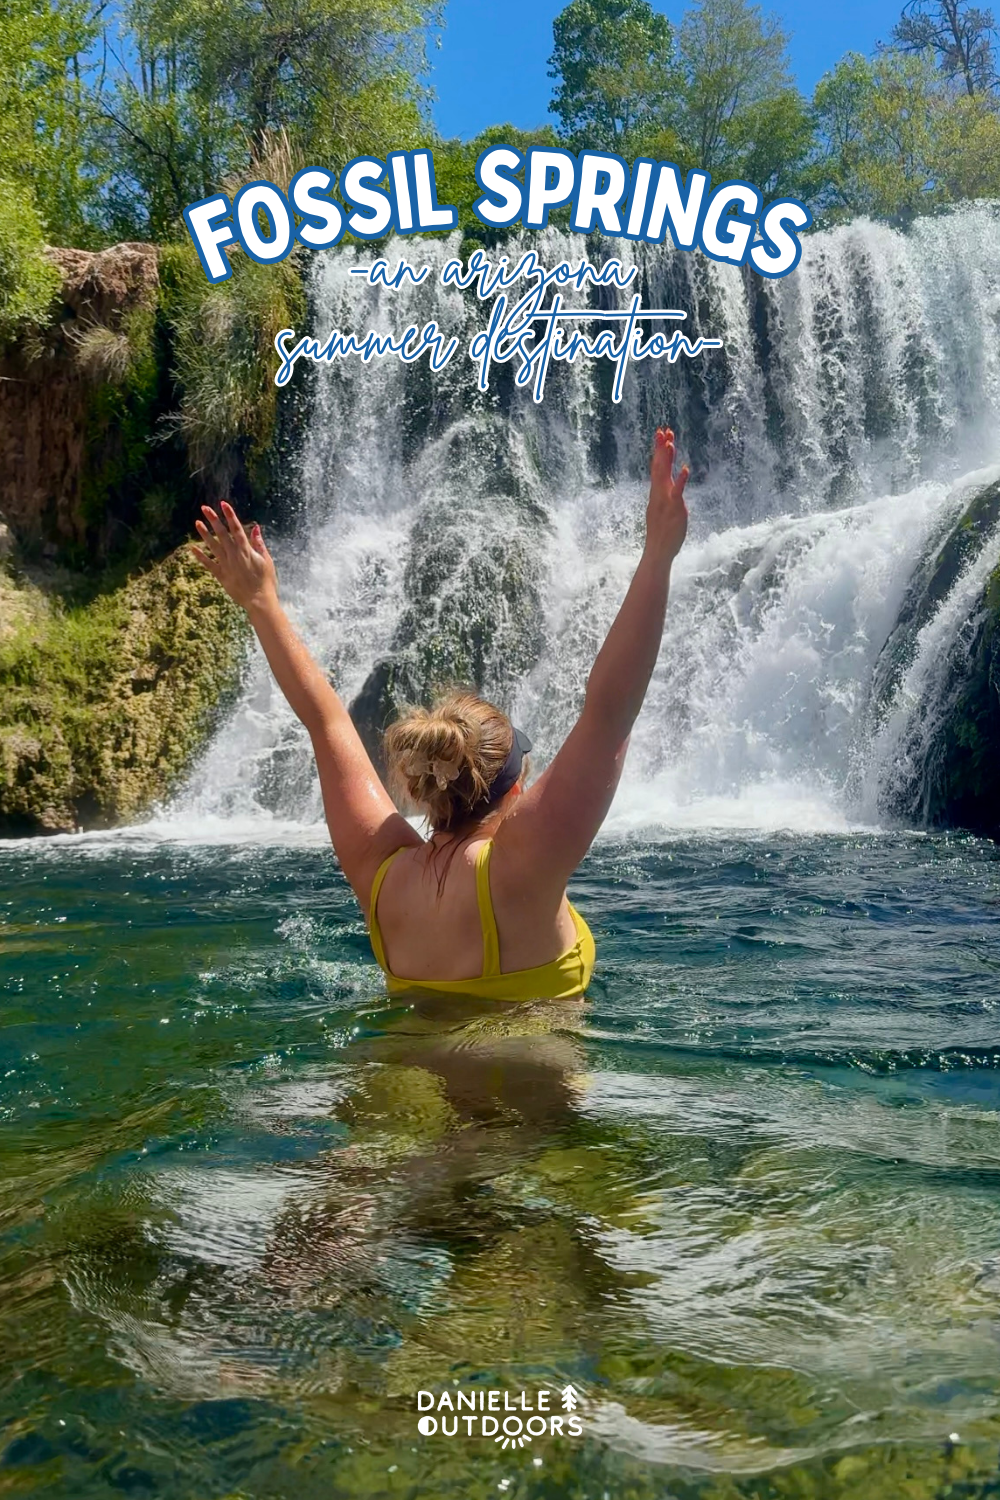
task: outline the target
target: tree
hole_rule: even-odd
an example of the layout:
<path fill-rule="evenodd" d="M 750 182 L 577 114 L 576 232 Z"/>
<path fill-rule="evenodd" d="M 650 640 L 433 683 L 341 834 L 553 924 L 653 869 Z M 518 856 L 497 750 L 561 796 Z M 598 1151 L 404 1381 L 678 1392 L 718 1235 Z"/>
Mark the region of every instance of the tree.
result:
<path fill-rule="evenodd" d="M 775 17 L 762 14 L 760 7 L 743 0 L 701 0 L 683 18 L 679 31 L 679 50 L 683 79 L 683 107 L 681 131 L 691 163 L 718 177 L 739 154 L 738 140 L 747 130 L 748 113 L 793 92 L 787 54 L 787 38 Z"/>
<path fill-rule="evenodd" d="M 29 188 L 0 177 L 0 349 L 31 325 L 45 322 L 61 280 L 57 268 L 44 256 L 42 226 Z"/>
<path fill-rule="evenodd" d="M 161 30 L 177 47 L 179 61 L 199 98 L 225 105 L 254 142 L 266 131 L 283 128 L 336 156 L 408 143 L 392 139 L 379 124 L 378 109 L 384 107 L 391 127 L 398 125 L 398 105 L 403 99 L 417 106 L 424 98 L 415 80 L 426 68 L 423 47 L 424 28 L 437 15 L 434 6 L 418 0 L 322 0 L 149 0 L 152 15 L 159 18 Z M 420 120 L 414 108 L 409 134 Z"/>
<path fill-rule="evenodd" d="M 789 196 L 810 198 L 814 189 L 816 173 L 813 163 L 815 139 L 813 118 L 806 102 L 796 89 L 786 89 L 745 108 L 733 115 L 725 134 L 725 155 L 717 165 L 717 176 L 752 182 L 769 199 Z"/>
<path fill-rule="evenodd" d="M 969 198 L 1000 198 L 1000 116 L 980 95 L 973 98 L 963 95 L 953 101 L 949 100 L 937 123 L 934 166 L 939 192 L 953 201 Z"/>
<path fill-rule="evenodd" d="M 455 139 L 438 142 L 434 147 L 435 180 L 439 202 L 455 206 L 458 214 L 458 225 L 464 237 L 492 244 L 520 230 L 519 222 L 502 231 L 487 225 L 474 214 L 473 206 L 483 193 L 475 178 L 475 165 L 481 153 L 495 145 L 509 145 L 525 154 L 533 146 L 555 147 L 561 144 L 553 126 L 546 124 L 533 131 L 525 131 L 511 124 L 490 126 L 470 141 Z M 558 222 L 558 216 L 553 214 L 553 222 Z"/>
<path fill-rule="evenodd" d="M 549 60 L 549 76 L 557 81 L 550 111 L 559 117 L 561 133 L 574 147 L 613 150 L 627 156 L 649 133 L 667 124 L 676 80 L 672 59 L 673 39 L 670 23 L 644 0 L 572 0 L 553 22 L 554 49 Z"/>
<path fill-rule="evenodd" d="M 87 71 L 83 58 L 97 31 L 84 0 L 64 0 L 53 6 L 45 0 L 4 0 L 0 33 L 0 177 L 28 189 L 46 232 L 53 239 L 85 239 L 84 208 L 100 188 L 88 164 L 88 134 L 90 111 Z M 33 212 L 22 203 L 22 213 Z"/>
<path fill-rule="evenodd" d="M 99 96 L 109 180 L 104 206 L 104 221 L 110 232 L 170 237 L 186 204 L 246 175 L 271 158 L 276 137 L 289 143 L 292 156 L 335 166 L 360 153 L 376 154 L 421 143 L 430 132 L 422 110 L 427 96 L 418 79 L 426 69 L 424 30 L 437 13 L 434 0 L 296 0 L 131 0 L 123 16 L 126 47 L 110 51 L 116 66 Z"/>
<path fill-rule="evenodd" d="M 993 91 L 999 83 L 995 47 L 997 31 L 992 12 L 970 4 L 968 0 L 908 0 L 892 35 L 897 48 L 912 53 L 933 52 L 945 77 L 962 85 L 970 98 Z"/>
<path fill-rule="evenodd" d="M 850 52 L 817 86 L 814 102 L 826 182 L 825 206 L 841 212 L 908 218 L 941 202 L 947 196 L 937 174 L 941 123 L 947 102 L 941 79 L 928 54 L 911 54 L 884 50 L 871 59 Z"/>

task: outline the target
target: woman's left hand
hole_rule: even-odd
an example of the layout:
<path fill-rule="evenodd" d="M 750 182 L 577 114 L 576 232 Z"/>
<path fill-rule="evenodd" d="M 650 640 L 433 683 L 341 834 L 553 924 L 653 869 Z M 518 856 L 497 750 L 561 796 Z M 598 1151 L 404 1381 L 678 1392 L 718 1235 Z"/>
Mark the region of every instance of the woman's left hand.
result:
<path fill-rule="evenodd" d="M 192 546 L 193 553 L 236 603 L 249 610 L 252 606 L 277 597 L 277 580 L 275 566 L 264 544 L 259 525 L 254 524 L 248 536 L 231 505 L 222 500 L 220 507 L 223 513 L 224 523 L 212 507 L 205 505 L 201 508 L 210 525 L 200 520 L 194 522 L 204 547 Z"/>

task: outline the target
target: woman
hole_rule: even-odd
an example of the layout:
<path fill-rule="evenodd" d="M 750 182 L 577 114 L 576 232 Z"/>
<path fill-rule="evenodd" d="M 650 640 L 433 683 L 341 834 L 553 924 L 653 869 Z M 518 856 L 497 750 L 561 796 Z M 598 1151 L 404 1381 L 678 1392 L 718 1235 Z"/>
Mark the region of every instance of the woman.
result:
<path fill-rule="evenodd" d="M 248 536 L 230 505 L 222 502 L 223 519 L 205 505 L 195 554 L 238 604 L 246 608 L 278 684 L 313 741 L 328 825 L 336 854 L 369 922 L 372 945 L 391 994 L 426 990 L 501 1000 L 567 999 L 583 995 L 592 973 L 595 946 L 587 925 L 567 900 L 566 887 L 608 812 L 622 769 L 630 733 L 644 698 L 661 642 L 671 565 L 686 536 L 685 467 L 674 477 L 674 432 L 659 428 L 654 444 L 644 550 L 628 591 L 590 674 L 582 714 L 557 755 L 529 790 L 525 786 L 527 740 L 496 707 L 470 694 L 453 694 L 431 710 L 414 710 L 386 734 L 387 762 L 394 778 L 429 820 L 432 836 L 425 841 L 398 811 L 380 780 L 342 701 L 294 631 L 278 600 L 276 572 L 256 524 Z"/>

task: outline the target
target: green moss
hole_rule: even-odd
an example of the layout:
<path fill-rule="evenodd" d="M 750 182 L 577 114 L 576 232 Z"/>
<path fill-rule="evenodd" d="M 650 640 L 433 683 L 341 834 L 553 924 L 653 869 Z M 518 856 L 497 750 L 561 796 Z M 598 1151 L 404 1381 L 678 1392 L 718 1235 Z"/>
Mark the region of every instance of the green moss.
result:
<path fill-rule="evenodd" d="M 985 594 L 986 609 L 992 613 L 1000 614 L 1000 564 L 995 568 L 988 581 Z"/>
<path fill-rule="evenodd" d="M 86 602 L 60 606 L 35 593 L 31 605 L 0 641 L 0 827 L 8 832 L 50 831 L 111 825 L 136 819 L 173 789 L 212 726 L 219 706 L 237 688 L 243 656 L 245 618 L 184 549 L 149 570 Z"/>
<path fill-rule="evenodd" d="M 260 266 L 241 253 L 232 255 L 233 277 L 221 287 L 211 288 L 190 243 L 160 247 L 155 278 L 147 256 L 144 279 L 97 321 L 66 317 L 47 334 L 53 358 L 70 365 L 73 424 L 82 398 L 83 436 L 80 470 L 65 481 L 72 492 L 63 508 L 71 523 L 23 544 L 39 564 L 44 541 L 55 541 L 60 566 L 74 571 L 73 596 L 57 598 L 0 576 L 0 832 L 29 832 L 109 825 L 138 818 L 175 786 L 239 675 L 245 619 L 185 552 L 149 566 L 189 534 L 199 500 L 221 492 L 259 511 L 274 489 L 282 394 L 274 384 L 276 332 L 302 324 L 307 307 L 298 266 Z M 0 342 L 33 318 L 50 318 L 60 272 L 41 255 L 41 229 L 20 200 L 0 231 Z"/>

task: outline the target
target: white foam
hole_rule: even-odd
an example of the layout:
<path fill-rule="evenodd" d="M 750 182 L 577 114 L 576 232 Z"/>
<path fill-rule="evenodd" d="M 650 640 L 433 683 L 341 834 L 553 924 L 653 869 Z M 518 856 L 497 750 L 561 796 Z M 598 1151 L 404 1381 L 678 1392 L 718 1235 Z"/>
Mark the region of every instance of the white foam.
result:
<path fill-rule="evenodd" d="M 703 432 L 701 483 L 691 486 L 691 536 L 676 565 L 664 642 L 608 829 L 786 827 L 819 832 L 876 826 L 883 778 L 894 773 L 900 718 L 871 743 L 868 704 L 872 672 L 918 561 L 973 487 L 993 476 L 1000 429 L 1000 205 L 979 204 L 917 223 L 908 235 L 864 220 L 808 237 L 795 275 L 751 289 L 740 270 L 666 247 L 615 246 L 625 264 L 639 263 L 651 303 L 689 307 L 688 334 L 724 335 L 725 352 L 698 383 L 687 370 L 648 364 L 629 372 L 622 406 L 609 410 L 593 362 L 561 367 L 540 407 L 517 395 L 508 417 L 475 393 L 473 367 L 462 353 L 434 379 L 434 416 L 398 360 L 319 371 L 315 412 L 302 457 L 302 525 L 277 552 L 283 589 L 299 627 L 347 701 L 407 636 L 407 566 L 441 539 L 428 533 L 428 505 L 444 492 L 454 504 L 466 581 L 496 538 L 483 535 L 479 459 L 499 426 L 509 436 L 508 482 L 545 512 L 523 532 L 545 549 L 544 628 L 539 661 L 515 690 L 515 711 L 537 744 L 537 764 L 553 754 L 578 713 L 587 674 L 637 562 L 651 413 L 669 414 L 682 435 Z M 303 839 L 323 816 L 310 746 L 257 652 L 244 694 L 182 794 L 143 834 L 191 841 Z M 459 248 L 456 238 L 420 247 L 433 272 L 423 285 L 386 293 L 349 273 L 367 251 L 343 249 L 314 259 L 314 331 L 400 327 L 434 320 L 464 345 L 489 311 L 439 285 L 437 271 Z M 973 567 L 921 637 L 900 713 L 934 692 L 934 666 L 982 583 L 982 563 Z M 457 618 L 469 589 L 452 590 L 445 567 L 432 628 L 475 635 L 479 622 Z M 617 447 L 622 483 L 605 490 L 592 471 L 598 413 Z M 580 240 L 551 230 L 525 244 L 550 262 L 580 259 Z M 415 439 L 414 399 L 432 429 Z"/>

